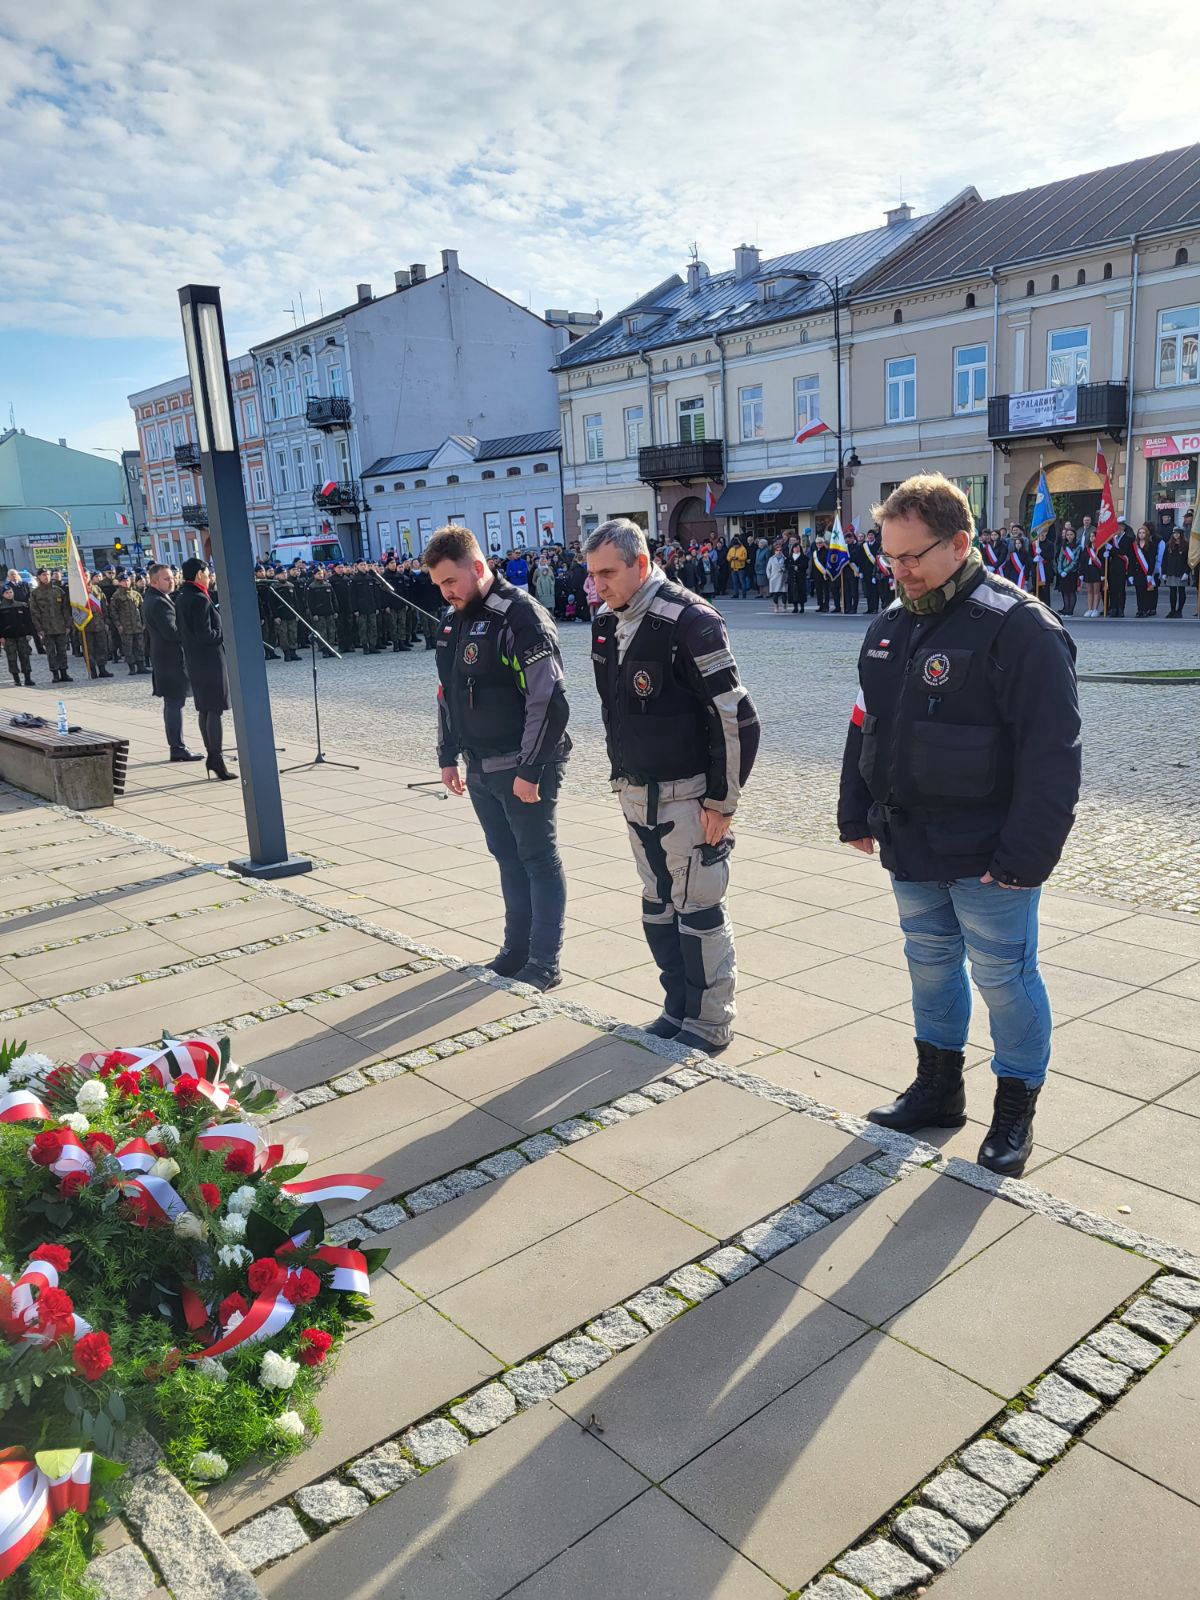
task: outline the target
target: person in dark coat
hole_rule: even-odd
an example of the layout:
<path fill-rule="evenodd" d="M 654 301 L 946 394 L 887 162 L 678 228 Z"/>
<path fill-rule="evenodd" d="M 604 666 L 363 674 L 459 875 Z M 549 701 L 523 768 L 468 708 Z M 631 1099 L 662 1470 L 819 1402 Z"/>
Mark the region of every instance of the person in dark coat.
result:
<path fill-rule="evenodd" d="M 198 558 L 189 558 L 182 566 L 183 582 L 175 597 L 176 619 L 188 677 L 207 755 L 206 771 L 223 780 L 234 778 L 223 763 L 221 714 L 229 707 L 229 695 L 219 614 L 209 597 L 207 565 Z"/>
<path fill-rule="evenodd" d="M 171 568 L 163 564 L 153 564 L 150 568 L 143 606 L 143 611 L 149 648 L 153 696 L 163 699 L 163 721 L 172 762 L 194 761 L 202 758 L 191 751 L 184 744 L 182 721 L 183 705 L 190 691 L 173 598 L 173 578 Z"/>

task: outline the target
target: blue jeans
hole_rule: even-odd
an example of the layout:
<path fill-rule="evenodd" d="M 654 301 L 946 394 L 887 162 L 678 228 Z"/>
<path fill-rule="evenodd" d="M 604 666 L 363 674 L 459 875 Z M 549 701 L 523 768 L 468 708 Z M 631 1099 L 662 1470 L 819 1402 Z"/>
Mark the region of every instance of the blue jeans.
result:
<path fill-rule="evenodd" d="M 1010 889 L 971 877 L 944 883 L 893 880 L 911 980 L 917 1037 L 944 1049 L 961 1050 L 965 1047 L 971 1013 L 971 994 L 965 962 L 970 958 L 972 976 L 987 1005 L 994 1050 L 992 1069 L 997 1076 L 1019 1078 L 1032 1088 L 1044 1082 L 1050 1057 L 1052 1020 L 1048 995 L 1037 964 L 1039 889 Z"/>
<path fill-rule="evenodd" d="M 487 846 L 499 869 L 505 909 L 504 945 L 519 954 L 527 952 L 529 962 L 552 971 L 558 968 L 564 926 L 566 897 L 565 877 L 556 842 L 556 799 L 562 775 L 562 767 L 549 765 L 542 769 L 537 803 L 521 802 L 512 792 L 515 769 L 487 772 L 468 766 L 466 788 L 482 828 Z"/>

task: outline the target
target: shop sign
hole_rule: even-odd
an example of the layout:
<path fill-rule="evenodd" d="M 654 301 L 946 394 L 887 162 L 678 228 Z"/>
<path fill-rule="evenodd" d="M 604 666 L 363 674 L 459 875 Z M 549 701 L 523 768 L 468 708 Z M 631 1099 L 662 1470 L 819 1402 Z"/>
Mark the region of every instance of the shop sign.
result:
<path fill-rule="evenodd" d="M 31 543 L 31 559 L 35 568 L 44 567 L 51 570 L 65 570 L 67 566 L 67 541 L 65 537 L 53 542 L 45 542 Z"/>
<path fill-rule="evenodd" d="M 1176 483 L 1189 481 L 1192 467 L 1191 459 L 1187 457 L 1164 459 L 1156 471 L 1159 483 Z"/>
<path fill-rule="evenodd" d="M 1148 458 L 1189 456 L 1200 454 L 1200 432 L 1193 432 L 1179 436 L 1161 436 L 1147 437 L 1142 444 L 1143 455 Z"/>
<path fill-rule="evenodd" d="M 1013 433 L 1023 431 L 1046 431 L 1054 428 L 1077 424 L 1077 386 L 1070 385 L 1045 390 L 1012 394 L 1008 395 L 1008 432 Z"/>
<path fill-rule="evenodd" d="M 773 481 L 765 486 L 758 495 L 758 501 L 762 504 L 769 504 L 778 499 L 783 492 L 784 484 L 779 481 Z"/>

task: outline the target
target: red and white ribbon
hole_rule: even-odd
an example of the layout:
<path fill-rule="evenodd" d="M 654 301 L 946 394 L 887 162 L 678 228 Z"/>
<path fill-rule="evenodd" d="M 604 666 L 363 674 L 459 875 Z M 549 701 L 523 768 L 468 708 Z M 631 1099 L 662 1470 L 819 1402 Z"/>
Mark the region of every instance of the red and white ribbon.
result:
<path fill-rule="evenodd" d="M 382 1177 L 356 1173 L 332 1174 L 324 1178 L 303 1179 L 285 1183 L 280 1186 L 283 1192 L 295 1199 L 318 1203 L 335 1199 L 354 1200 L 364 1199 L 384 1181 Z"/>
<path fill-rule="evenodd" d="M 126 1194 L 140 1195 L 145 1201 L 152 1215 L 158 1220 L 172 1223 L 189 1209 L 186 1203 L 167 1180 L 147 1174 L 140 1177 L 132 1177 L 121 1185 Z"/>
<path fill-rule="evenodd" d="M 327 1262 L 334 1268 L 329 1284 L 335 1290 L 366 1295 L 370 1293 L 369 1276 L 366 1260 L 361 1252 L 348 1247 L 323 1245 L 313 1252 L 314 1258 Z"/>
<path fill-rule="evenodd" d="M 48 1166 L 48 1170 L 57 1176 L 63 1177 L 72 1172 L 81 1171 L 90 1175 L 94 1170 L 94 1163 L 90 1154 L 73 1130 L 65 1127 L 55 1131 L 62 1140 L 62 1149 L 58 1157 Z"/>
<path fill-rule="evenodd" d="M 292 1267 L 280 1281 L 259 1293 L 248 1311 L 234 1328 L 205 1349 L 187 1354 L 184 1359 L 194 1361 L 222 1355 L 244 1343 L 253 1343 L 274 1336 L 288 1324 L 298 1308 L 284 1294 L 286 1283 L 302 1269 Z M 325 1261 L 334 1268 L 329 1285 L 339 1292 L 369 1294 L 369 1272 L 365 1256 L 359 1251 L 346 1247 L 323 1245 L 313 1252 L 313 1258 Z"/>
<path fill-rule="evenodd" d="M 126 1172 L 147 1172 L 153 1167 L 158 1157 L 154 1151 L 144 1138 L 138 1137 L 128 1142 L 115 1153 L 115 1159 Z"/>
<path fill-rule="evenodd" d="M 58 1270 L 48 1261 L 38 1258 L 30 1261 L 11 1287 L 10 1307 L 13 1320 L 24 1324 L 26 1330 L 21 1336 L 21 1342 L 43 1346 L 51 1343 L 65 1330 L 57 1323 L 43 1325 L 39 1305 L 40 1295 L 46 1289 L 59 1287 Z M 91 1325 L 74 1312 L 71 1319 L 71 1336 L 76 1340 L 91 1331 Z M 8 1281 L 0 1278 L 0 1285 Z"/>
<path fill-rule="evenodd" d="M 89 1501 L 93 1456 L 91 1452 L 81 1452 L 69 1473 L 57 1478 L 49 1478 L 34 1461 L 22 1458 L 19 1447 L 0 1453 L 0 1582 L 12 1575 L 39 1545 L 54 1521 L 68 1510 L 86 1511 Z"/>
<path fill-rule="evenodd" d="M 103 1067 L 140 1071 L 149 1081 L 166 1088 L 182 1077 L 191 1079 L 199 1092 L 219 1109 L 225 1109 L 233 1101 L 228 1087 L 218 1081 L 220 1070 L 220 1050 L 206 1039 L 190 1038 L 183 1040 L 166 1040 L 160 1047 L 123 1047 L 109 1052 L 89 1052 L 79 1058 L 78 1064 L 81 1069 L 97 1075 Z"/>
<path fill-rule="evenodd" d="M 27 1090 L 16 1090 L 7 1093 L 0 1097 L 0 1123 L 8 1123 L 23 1120 L 53 1120 L 53 1114 L 37 1097 Z"/>
<path fill-rule="evenodd" d="M 857 693 L 851 714 L 851 725 L 860 729 L 864 726 L 867 713 L 863 693 L 860 687 Z"/>

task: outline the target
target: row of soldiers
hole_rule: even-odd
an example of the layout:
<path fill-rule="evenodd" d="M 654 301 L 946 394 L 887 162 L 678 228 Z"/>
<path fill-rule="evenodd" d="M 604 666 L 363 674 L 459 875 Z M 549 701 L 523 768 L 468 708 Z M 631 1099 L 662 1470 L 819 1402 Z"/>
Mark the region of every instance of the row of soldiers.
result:
<path fill-rule="evenodd" d="M 390 555 L 381 563 L 363 561 L 311 567 L 297 560 L 291 567 L 258 565 L 255 577 L 264 648 L 268 659 L 299 660 L 298 650 L 309 644 L 310 627 L 323 656 L 333 653 L 320 640 L 325 640 L 343 655 L 358 650 L 365 654 L 408 651 L 423 637 L 427 648 L 434 649 L 436 624 L 443 602 L 417 560 Z"/>
<path fill-rule="evenodd" d="M 88 592 L 88 620 L 82 624 L 75 619 L 63 573 L 40 568 L 31 587 L 11 568 L 0 592 L 0 634 L 13 684 L 32 686 L 32 653 L 37 645 L 46 654 L 53 682 L 73 682 L 67 670 L 70 654 L 85 656 L 91 677 L 109 678 L 108 661 L 123 658 L 131 675 L 148 673 L 142 605 L 145 581 L 127 573 L 84 574 Z"/>

